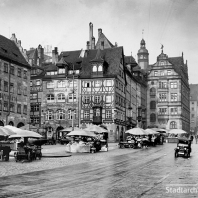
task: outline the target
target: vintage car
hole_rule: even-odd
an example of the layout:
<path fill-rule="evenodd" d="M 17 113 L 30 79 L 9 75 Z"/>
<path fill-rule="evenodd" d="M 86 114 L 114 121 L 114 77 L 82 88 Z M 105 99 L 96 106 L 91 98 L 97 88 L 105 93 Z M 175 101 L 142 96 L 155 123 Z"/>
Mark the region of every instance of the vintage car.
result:
<path fill-rule="evenodd" d="M 181 155 L 185 157 L 190 157 L 190 154 L 192 150 L 191 149 L 191 140 L 188 139 L 184 137 L 182 138 L 178 138 L 177 148 L 175 148 L 175 157 L 179 157 L 177 156 Z"/>

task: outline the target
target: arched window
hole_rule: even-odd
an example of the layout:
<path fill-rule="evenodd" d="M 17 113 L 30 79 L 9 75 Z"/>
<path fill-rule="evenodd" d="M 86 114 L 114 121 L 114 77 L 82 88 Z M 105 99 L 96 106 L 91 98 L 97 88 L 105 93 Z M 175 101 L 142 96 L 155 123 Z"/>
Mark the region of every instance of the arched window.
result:
<path fill-rule="evenodd" d="M 93 72 L 97 72 L 97 67 L 95 66 L 93 66 Z"/>
<path fill-rule="evenodd" d="M 57 99 L 58 102 L 65 102 L 65 95 L 63 93 L 59 93 L 61 94 L 58 94 Z"/>
<path fill-rule="evenodd" d="M 155 101 L 151 101 L 150 104 L 150 109 L 156 109 L 156 102 Z"/>
<path fill-rule="evenodd" d="M 102 65 L 99 65 L 98 70 L 99 72 L 103 71 Z"/>
<path fill-rule="evenodd" d="M 52 110 L 48 110 L 46 114 L 46 120 L 53 120 L 53 111 Z"/>
<path fill-rule="evenodd" d="M 156 120 L 156 116 L 153 112 L 150 116 L 150 122 L 155 122 Z"/>
<path fill-rule="evenodd" d="M 65 82 L 63 81 L 58 81 L 57 87 L 60 88 L 65 87 Z"/>
<path fill-rule="evenodd" d="M 54 94 L 48 94 L 47 97 L 47 102 L 54 102 Z"/>
<path fill-rule="evenodd" d="M 150 96 L 156 96 L 156 89 L 154 87 L 150 89 Z"/>
<path fill-rule="evenodd" d="M 72 115 L 74 112 L 74 119 L 76 119 L 76 111 L 75 109 L 73 113 L 72 110 L 69 110 L 68 113 L 68 119 L 71 120 L 73 119 Z"/>
<path fill-rule="evenodd" d="M 176 129 L 177 127 L 177 123 L 174 121 L 173 120 L 170 124 L 170 129 Z"/>
<path fill-rule="evenodd" d="M 65 111 L 61 109 L 59 110 L 58 110 L 56 114 L 57 120 L 65 120 Z"/>

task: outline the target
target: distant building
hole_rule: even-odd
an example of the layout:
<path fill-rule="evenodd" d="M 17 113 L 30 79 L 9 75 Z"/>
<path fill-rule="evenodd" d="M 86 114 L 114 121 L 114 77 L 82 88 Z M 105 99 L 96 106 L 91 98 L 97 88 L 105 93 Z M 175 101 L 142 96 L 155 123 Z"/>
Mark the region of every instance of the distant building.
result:
<path fill-rule="evenodd" d="M 195 135 L 198 135 L 198 84 L 190 84 L 190 132 Z"/>
<path fill-rule="evenodd" d="M 21 41 L 16 38 L 15 34 L 12 34 L 11 40 L 5 37 L 0 35 L 0 77 L 1 75 L 0 82 L 0 126 L 8 125 L 8 124 L 13 126 L 20 127 L 24 126 L 29 124 L 30 100 L 29 101 L 30 93 L 30 66 L 26 60 L 26 52 L 21 45 Z"/>
<path fill-rule="evenodd" d="M 147 123 L 148 127 L 156 127 L 168 129 L 173 129 L 178 128 L 190 132 L 190 90 L 188 80 L 188 70 L 187 63 L 184 63 L 183 56 L 183 52 L 181 57 L 175 57 L 171 58 L 164 54 L 162 49 L 161 54 L 157 58 L 157 62 L 154 64 L 149 66 L 148 73 L 147 82 L 148 86 L 147 93 Z"/>

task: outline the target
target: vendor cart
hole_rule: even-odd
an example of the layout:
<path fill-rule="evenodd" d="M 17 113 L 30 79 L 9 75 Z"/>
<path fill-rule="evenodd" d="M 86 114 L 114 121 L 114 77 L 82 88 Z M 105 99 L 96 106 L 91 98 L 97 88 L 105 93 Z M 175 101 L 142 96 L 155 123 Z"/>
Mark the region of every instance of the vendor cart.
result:
<path fill-rule="evenodd" d="M 11 148 L 8 146 L 6 146 L 0 145 L 0 158 L 3 162 L 3 159 L 5 161 L 9 161 L 9 153 L 11 152 Z"/>

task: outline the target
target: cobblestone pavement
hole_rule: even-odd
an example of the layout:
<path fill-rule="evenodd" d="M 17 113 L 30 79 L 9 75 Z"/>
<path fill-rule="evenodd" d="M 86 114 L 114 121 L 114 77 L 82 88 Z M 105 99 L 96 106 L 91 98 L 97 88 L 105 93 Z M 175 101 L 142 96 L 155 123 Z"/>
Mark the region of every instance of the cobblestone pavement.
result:
<path fill-rule="evenodd" d="M 113 149 L 108 152 L 101 152 L 93 154 L 77 154 L 70 157 L 60 158 L 43 158 L 40 162 L 39 160 L 28 163 L 17 163 L 11 160 L 10 162 L 0 162 L 0 166 L 4 169 L 1 174 L 0 191 L 1 189 L 0 197 L 62 197 L 71 198 L 75 197 L 90 198 L 126 198 L 131 197 L 142 198 L 151 197 L 155 198 L 160 197 L 198 197 L 198 170 L 197 166 L 198 160 L 197 149 L 198 151 L 198 145 L 192 144 L 192 154 L 189 159 L 181 157 L 174 159 L 174 152 L 175 144 L 167 143 L 166 144 L 146 149 Z M 182 192 L 181 188 L 188 190 L 197 188 L 197 192 L 189 191 Z M 17 175 L 25 172 L 26 174 Z"/>

